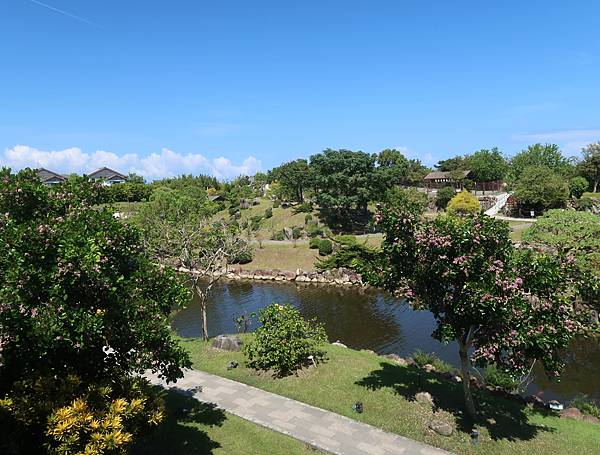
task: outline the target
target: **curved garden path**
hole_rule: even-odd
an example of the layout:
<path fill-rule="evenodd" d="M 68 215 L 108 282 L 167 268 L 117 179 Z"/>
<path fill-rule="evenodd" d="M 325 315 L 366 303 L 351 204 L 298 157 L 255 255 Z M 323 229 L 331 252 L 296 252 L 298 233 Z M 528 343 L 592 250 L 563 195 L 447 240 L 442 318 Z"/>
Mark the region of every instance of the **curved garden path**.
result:
<path fill-rule="evenodd" d="M 224 410 L 257 424 L 290 436 L 328 453 L 346 455 L 449 455 L 446 451 L 397 435 L 384 432 L 376 428 L 340 415 L 234 381 L 197 370 L 186 370 L 184 377 L 175 384 L 168 385 L 155 375 L 147 373 L 146 377 L 154 384 L 192 396 L 200 401 L 213 403 Z"/>

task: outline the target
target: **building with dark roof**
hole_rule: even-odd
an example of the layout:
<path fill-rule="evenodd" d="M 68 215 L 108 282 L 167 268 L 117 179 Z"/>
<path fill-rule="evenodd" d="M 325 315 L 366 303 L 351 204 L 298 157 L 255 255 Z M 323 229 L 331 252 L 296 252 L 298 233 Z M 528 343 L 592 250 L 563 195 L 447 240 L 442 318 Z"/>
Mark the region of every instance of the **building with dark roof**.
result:
<path fill-rule="evenodd" d="M 426 188 L 441 188 L 447 186 L 460 186 L 460 183 L 457 183 L 455 178 L 452 178 L 452 172 L 433 171 L 435 172 L 431 172 L 424 177 Z M 463 179 L 467 178 L 471 172 L 470 170 L 460 171 L 462 173 Z"/>
<path fill-rule="evenodd" d="M 110 185 L 123 183 L 127 181 L 127 176 L 124 175 L 107 167 L 103 167 L 89 174 L 88 177 L 92 180 L 97 180 L 101 181 L 105 185 Z"/>
<path fill-rule="evenodd" d="M 41 182 L 46 185 L 53 185 L 58 184 L 66 180 L 66 177 L 57 173 L 44 168 L 39 168 L 35 170 Z"/>

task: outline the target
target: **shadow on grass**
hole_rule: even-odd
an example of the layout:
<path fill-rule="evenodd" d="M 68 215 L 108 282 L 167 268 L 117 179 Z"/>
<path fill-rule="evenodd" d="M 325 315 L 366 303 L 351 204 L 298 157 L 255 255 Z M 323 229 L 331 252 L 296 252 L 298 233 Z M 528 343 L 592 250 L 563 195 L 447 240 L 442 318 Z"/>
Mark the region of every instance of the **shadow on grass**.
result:
<path fill-rule="evenodd" d="M 203 454 L 212 454 L 214 449 L 221 447 L 219 443 L 210 439 L 206 432 L 201 427 L 221 426 L 226 419 L 225 413 L 213 404 L 200 402 L 193 398 L 193 391 L 179 389 L 162 392 L 165 403 L 165 418 L 159 427 L 143 438 L 133 447 L 132 454 L 137 455 L 168 454 L 172 455 Z"/>
<path fill-rule="evenodd" d="M 554 431 L 546 427 L 531 424 L 528 420 L 524 405 L 518 402 L 494 395 L 484 390 L 473 390 L 474 398 L 479 416 L 475 422 L 463 412 L 464 406 L 462 384 L 458 384 L 432 373 L 428 373 L 414 366 L 403 366 L 382 362 L 380 369 L 372 371 L 368 376 L 355 383 L 372 390 L 384 388 L 391 388 L 398 394 L 409 400 L 413 400 L 417 392 L 429 392 L 434 400 L 434 410 L 440 409 L 455 415 L 458 429 L 464 432 L 470 433 L 475 425 L 486 428 L 492 439 L 525 440 L 535 438 L 539 431 Z M 550 411 L 536 410 L 535 412 L 546 413 Z"/>

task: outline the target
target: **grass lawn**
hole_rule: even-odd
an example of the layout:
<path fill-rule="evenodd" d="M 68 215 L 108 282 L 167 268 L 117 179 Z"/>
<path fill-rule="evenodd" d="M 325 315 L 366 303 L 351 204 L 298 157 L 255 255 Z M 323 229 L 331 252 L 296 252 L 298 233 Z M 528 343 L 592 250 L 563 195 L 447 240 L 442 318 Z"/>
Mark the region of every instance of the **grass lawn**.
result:
<path fill-rule="evenodd" d="M 591 192 L 586 192 L 584 193 L 583 193 L 582 197 L 596 198 L 600 198 L 600 192 L 595 192 L 597 193 Z"/>
<path fill-rule="evenodd" d="M 243 269 L 251 270 L 256 269 L 276 269 L 294 271 L 298 268 L 308 271 L 312 271 L 316 270 L 314 263 L 319 256 L 317 249 L 309 249 L 308 245 L 308 241 L 297 241 L 295 249 L 292 242 L 283 241 L 279 242 L 274 241 L 272 242 L 265 242 L 262 249 L 256 245 L 253 254 L 253 260 L 249 263 L 242 265 Z"/>
<path fill-rule="evenodd" d="M 259 374 L 244 367 L 245 361 L 241 353 L 215 351 L 206 343 L 196 340 L 183 340 L 182 345 L 190 351 L 194 367 L 347 416 L 395 433 L 461 454 L 527 454 L 565 454 L 590 455 L 600 453 L 600 427 L 590 423 L 559 418 L 547 412 L 524 407 L 513 401 L 481 393 L 477 398 L 481 417 L 477 424 L 480 435 L 480 444 L 474 447 L 470 441 L 471 422 L 462 416 L 462 387 L 411 367 L 402 367 L 370 352 L 357 351 L 334 346 L 327 346 L 329 360 L 316 368 L 306 370 L 297 375 L 275 380 L 268 374 Z M 431 408 L 412 400 L 418 391 L 428 391 L 434 397 L 444 419 L 456 422 L 458 430 L 450 437 L 440 436 L 428 430 L 427 426 L 432 416 Z M 355 414 L 350 408 L 357 400 L 364 403 L 364 414 Z M 225 365 L 232 360 L 237 360 L 241 366 L 228 372 Z"/>
<path fill-rule="evenodd" d="M 138 455 L 157 455 L 212 454 L 216 455 L 237 454 L 249 454 L 262 455 L 267 453 L 277 455 L 298 455 L 315 454 L 320 452 L 305 444 L 292 438 L 257 425 L 204 403 L 199 402 L 192 398 L 172 391 L 165 392 L 166 418 L 158 428 L 135 444 L 132 453 Z"/>
<path fill-rule="evenodd" d="M 522 233 L 533 224 L 532 222 L 508 221 L 511 230 L 510 235 L 511 240 L 515 242 L 520 242 L 522 239 Z"/>

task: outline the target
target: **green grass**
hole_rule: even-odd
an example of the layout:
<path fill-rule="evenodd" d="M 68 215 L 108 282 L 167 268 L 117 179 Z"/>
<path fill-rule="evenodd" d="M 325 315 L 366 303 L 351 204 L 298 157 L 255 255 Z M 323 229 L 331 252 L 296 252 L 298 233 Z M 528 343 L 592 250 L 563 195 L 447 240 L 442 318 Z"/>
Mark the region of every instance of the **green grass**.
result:
<path fill-rule="evenodd" d="M 596 198 L 600 198 L 600 192 L 595 192 L 597 193 L 591 192 L 586 192 L 584 193 L 583 193 L 582 197 Z"/>
<path fill-rule="evenodd" d="M 469 435 L 473 425 L 462 415 L 462 387 L 411 367 L 401 367 L 375 354 L 332 346 L 327 347 L 329 360 L 322 365 L 282 379 L 273 379 L 269 374 L 259 374 L 247 368 L 242 354 L 212 350 L 207 344 L 197 340 L 182 340 L 183 346 L 190 351 L 194 367 L 347 416 L 395 433 L 461 454 L 527 454 L 597 454 L 600 446 L 600 427 L 590 423 L 558 418 L 553 414 L 526 408 L 514 401 L 481 393 L 477 398 L 481 417 L 477 424 L 480 435 L 480 446 L 471 446 Z M 418 391 L 429 391 L 436 400 L 445 418 L 456 422 L 458 429 L 451 437 L 440 436 L 428 430 L 427 425 L 432 417 L 430 409 L 412 400 Z M 350 407 L 357 401 L 363 401 L 364 414 L 355 414 Z M 228 371 L 225 366 L 232 360 L 238 361 L 241 367 Z"/>
<path fill-rule="evenodd" d="M 277 455 L 301 455 L 320 453 L 306 444 L 287 436 L 262 427 L 187 396 L 171 391 L 164 393 L 166 406 L 166 418 L 160 426 L 135 444 L 132 453 L 138 455 L 157 455 L 212 454 L 216 455 L 237 454 L 250 454 L 261 455 L 267 453 Z"/>
<path fill-rule="evenodd" d="M 274 242 L 264 243 L 262 249 L 256 245 L 253 254 L 253 260 L 249 263 L 242 265 L 242 268 L 247 270 L 264 269 L 275 269 L 293 271 L 300 268 L 306 271 L 312 271 L 316 270 L 314 264 L 318 255 L 318 250 L 308 248 L 308 241 L 297 241 L 295 248 L 292 242 L 280 241 L 282 242 Z"/>
<path fill-rule="evenodd" d="M 522 236 L 523 232 L 533 224 L 533 222 L 511 221 L 508 221 L 511 232 L 510 233 L 510 237 L 513 242 L 519 242 L 522 240 Z"/>

